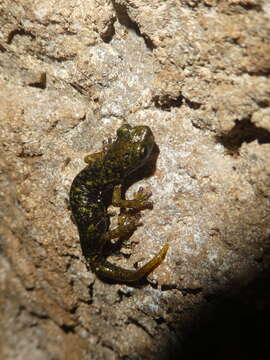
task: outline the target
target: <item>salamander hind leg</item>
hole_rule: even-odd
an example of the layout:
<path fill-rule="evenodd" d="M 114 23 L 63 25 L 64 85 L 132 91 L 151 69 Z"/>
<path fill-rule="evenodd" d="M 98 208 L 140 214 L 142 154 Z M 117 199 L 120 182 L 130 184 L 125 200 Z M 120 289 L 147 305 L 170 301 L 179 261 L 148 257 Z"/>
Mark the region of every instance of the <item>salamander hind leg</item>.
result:
<path fill-rule="evenodd" d="M 140 221 L 140 217 L 141 218 L 139 214 L 129 214 L 128 212 L 122 214 L 118 216 L 118 225 L 115 229 L 109 230 L 105 233 L 102 236 L 103 241 L 106 242 L 112 239 L 118 238 L 125 237 L 131 234 L 141 225 Z"/>

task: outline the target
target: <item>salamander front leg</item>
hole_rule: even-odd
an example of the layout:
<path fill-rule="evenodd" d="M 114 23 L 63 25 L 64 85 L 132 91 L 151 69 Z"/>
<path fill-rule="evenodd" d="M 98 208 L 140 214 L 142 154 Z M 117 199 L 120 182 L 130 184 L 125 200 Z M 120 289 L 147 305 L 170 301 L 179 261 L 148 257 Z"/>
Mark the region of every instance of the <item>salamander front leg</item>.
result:
<path fill-rule="evenodd" d="M 118 185 L 114 187 L 112 202 L 113 205 L 122 208 L 126 209 L 127 208 L 139 210 L 145 209 L 149 209 L 153 208 L 153 203 L 150 201 L 148 201 L 152 194 L 151 192 L 147 191 L 141 187 L 140 187 L 138 191 L 134 193 L 134 198 L 130 200 L 122 199 L 121 190 L 121 185 Z"/>
<path fill-rule="evenodd" d="M 88 164 L 90 164 L 94 162 L 99 159 L 102 159 L 104 157 L 105 153 L 104 151 L 100 151 L 102 152 L 98 152 L 93 154 L 86 155 L 84 158 L 84 162 Z"/>

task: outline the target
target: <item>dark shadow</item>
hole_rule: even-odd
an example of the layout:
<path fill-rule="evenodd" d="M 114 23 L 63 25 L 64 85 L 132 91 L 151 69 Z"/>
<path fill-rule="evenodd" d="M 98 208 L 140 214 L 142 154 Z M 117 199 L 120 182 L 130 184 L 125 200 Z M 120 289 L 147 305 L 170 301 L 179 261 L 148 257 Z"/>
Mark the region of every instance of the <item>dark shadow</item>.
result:
<path fill-rule="evenodd" d="M 261 12 L 263 9 L 261 4 L 258 3 L 260 2 L 250 1 L 240 1 L 235 3 L 232 3 L 231 6 L 234 7 L 238 7 L 243 8 L 243 9 L 248 11 L 252 10 L 257 12 Z"/>
<path fill-rule="evenodd" d="M 192 101 L 180 94 L 176 97 L 173 97 L 167 94 L 165 95 L 157 95 L 152 98 L 153 101 L 156 108 L 158 108 L 164 111 L 171 111 L 172 108 L 178 108 L 182 106 L 183 104 L 187 105 L 190 109 L 196 110 L 200 108 L 202 104 L 198 102 Z"/>
<path fill-rule="evenodd" d="M 259 144 L 270 143 L 270 132 L 262 127 L 258 127 L 251 122 L 251 118 L 249 117 L 242 120 L 236 120 L 235 125 L 230 131 L 225 134 L 216 137 L 216 141 L 220 143 L 230 151 L 234 152 L 238 152 L 238 150 L 244 142 L 249 143 L 255 140 L 257 140 Z"/>
<path fill-rule="evenodd" d="M 129 187 L 133 184 L 145 178 L 149 178 L 149 177 L 153 176 L 156 170 L 156 164 L 158 156 L 160 152 L 159 148 L 158 148 L 157 144 L 154 144 L 154 147 L 150 156 L 147 162 L 143 167 L 139 168 L 135 171 L 126 179 L 123 187 L 123 191 L 126 192 Z"/>
<path fill-rule="evenodd" d="M 152 51 L 156 46 L 148 36 L 144 34 L 142 34 L 137 23 L 132 20 L 129 15 L 127 11 L 126 5 L 117 3 L 113 0 L 112 1 L 112 3 L 119 23 L 128 29 L 132 29 L 139 36 L 143 38 L 146 45 L 148 49 Z"/>
<path fill-rule="evenodd" d="M 20 36 L 25 36 L 30 37 L 33 41 L 36 37 L 36 36 L 30 32 L 23 29 L 16 29 L 12 31 L 11 31 L 8 36 L 7 40 L 7 44 L 11 44 L 15 36 L 19 35 Z"/>
<path fill-rule="evenodd" d="M 172 110 L 170 109 L 175 107 L 177 108 L 182 106 L 183 102 L 184 99 L 182 95 L 180 95 L 177 97 L 173 98 L 167 94 L 163 96 L 156 95 L 158 96 L 154 96 L 152 100 L 153 100 L 155 107 L 164 111 L 169 111 Z"/>
<path fill-rule="evenodd" d="M 190 360 L 202 358 L 212 360 L 223 360 L 231 359 L 240 360 L 269 359 L 270 349 L 269 332 L 270 310 L 270 272 L 267 270 L 260 274 L 247 285 L 242 288 L 236 289 L 234 288 L 221 292 L 207 296 L 198 310 L 193 309 L 196 313 L 194 319 L 188 323 L 188 321 L 183 324 L 181 329 L 178 333 L 176 327 L 180 325 L 180 321 L 172 326 L 171 331 L 179 340 L 173 345 L 168 343 L 168 350 L 167 355 L 159 357 L 158 360 L 174 360 L 179 359 Z"/>
<path fill-rule="evenodd" d="M 114 18 L 108 25 L 106 31 L 101 34 L 101 36 L 102 40 L 106 43 L 110 43 L 113 38 L 115 34 L 115 30 L 114 23 L 116 19 Z"/>
<path fill-rule="evenodd" d="M 5 47 L 0 43 L 0 52 L 4 53 L 5 52 L 7 51 Z"/>
<path fill-rule="evenodd" d="M 31 87 L 39 88 L 44 90 L 45 88 L 46 90 L 47 82 L 47 76 L 45 72 L 43 72 L 42 74 L 41 72 L 40 79 L 38 81 L 27 84 Z"/>

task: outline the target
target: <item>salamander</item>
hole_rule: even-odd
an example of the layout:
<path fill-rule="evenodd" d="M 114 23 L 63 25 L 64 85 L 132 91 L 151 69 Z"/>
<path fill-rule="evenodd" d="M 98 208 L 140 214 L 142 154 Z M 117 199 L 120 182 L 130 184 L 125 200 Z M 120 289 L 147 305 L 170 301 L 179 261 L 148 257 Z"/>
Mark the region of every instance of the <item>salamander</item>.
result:
<path fill-rule="evenodd" d="M 105 245 L 113 239 L 124 237 L 134 232 L 139 225 L 139 211 L 146 208 L 151 208 L 153 204 L 149 201 L 150 193 L 141 188 L 135 193 L 133 199 L 127 200 L 122 196 L 124 183 L 127 177 L 147 162 L 155 144 L 153 133 L 148 126 L 131 126 L 125 123 L 118 130 L 114 141 L 109 141 L 102 151 L 85 157 L 86 166 L 73 180 L 70 191 L 70 205 L 73 217 L 78 229 L 82 251 L 88 265 L 99 277 L 113 280 L 119 282 L 132 282 L 137 281 L 151 273 L 165 258 L 168 248 L 167 242 L 156 256 L 139 269 L 133 270 L 124 269 L 107 261 L 104 252 Z M 107 209 L 110 204 L 121 209 L 118 219 L 118 226 L 110 230 L 110 216 Z"/>

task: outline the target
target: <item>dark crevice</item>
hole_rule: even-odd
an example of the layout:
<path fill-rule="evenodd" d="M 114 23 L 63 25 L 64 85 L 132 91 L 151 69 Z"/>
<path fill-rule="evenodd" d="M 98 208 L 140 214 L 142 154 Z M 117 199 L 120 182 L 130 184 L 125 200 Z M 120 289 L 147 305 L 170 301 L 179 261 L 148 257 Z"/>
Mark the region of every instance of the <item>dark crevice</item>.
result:
<path fill-rule="evenodd" d="M 258 11 L 262 11 L 262 7 L 261 4 L 255 3 L 254 0 L 252 1 L 240 1 L 235 4 L 232 3 L 231 5 L 234 6 L 239 6 L 248 11 L 250 10 L 254 10 L 260 12 Z"/>
<path fill-rule="evenodd" d="M 94 293 L 94 282 L 92 283 L 90 283 L 88 287 L 89 300 L 88 301 L 90 305 L 93 301 Z"/>
<path fill-rule="evenodd" d="M 132 291 L 128 288 L 123 287 L 123 288 L 118 289 L 117 294 L 118 292 L 119 298 L 119 302 L 121 302 L 124 298 L 128 298 L 132 296 Z"/>
<path fill-rule="evenodd" d="M 128 317 L 128 322 L 137 326 L 143 330 L 145 332 L 151 337 L 153 337 L 153 334 L 150 332 L 149 331 L 144 325 L 139 322 L 140 321 L 132 317 Z"/>
<path fill-rule="evenodd" d="M 131 19 L 127 11 L 126 6 L 117 3 L 113 0 L 112 1 L 112 3 L 118 20 L 120 24 L 124 26 L 128 29 L 130 29 L 134 30 L 137 35 L 143 38 L 148 49 L 152 51 L 156 47 L 154 43 L 152 41 L 146 34 L 142 34 L 137 23 Z"/>
<path fill-rule="evenodd" d="M 80 258 L 80 257 L 71 253 L 64 253 L 59 256 L 64 257 L 69 257 L 70 259 L 79 260 Z M 54 190 L 54 194 L 57 194 L 57 190 L 55 188 Z M 68 201 L 67 198 L 66 201 Z M 69 266 L 71 265 L 69 264 L 68 264 Z M 68 210 L 70 210 L 69 208 Z"/>
<path fill-rule="evenodd" d="M 161 290 L 164 291 L 177 290 L 182 293 L 183 296 L 190 294 L 196 295 L 202 292 L 203 290 L 203 288 L 202 287 L 194 288 L 181 288 L 178 286 L 174 284 L 169 284 L 167 285 L 165 284 L 161 286 Z"/>
<path fill-rule="evenodd" d="M 170 111 L 172 107 L 173 108 L 176 107 L 180 107 L 182 106 L 184 97 L 181 95 L 180 95 L 177 97 L 173 98 L 168 95 L 160 96 L 158 95 L 153 97 L 154 106 L 162 110 L 166 111 Z"/>
<path fill-rule="evenodd" d="M 180 107 L 184 104 L 185 104 L 190 108 L 196 110 L 200 108 L 202 104 L 191 100 L 185 97 L 181 94 L 176 97 L 173 97 L 167 94 L 161 96 L 160 95 L 154 96 L 153 99 L 152 99 L 156 107 L 161 109 L 165 111 L 170 111 L 172 107 L 173 108 L 176 107 Z"/>
<path fill-rule="evenodd" d="M 43 156 L 43 153 L 28 153 L 26 149 L 22 149 L 22 150 L 18 155 L 18 157 L 23 158 L 35 158 Z"/>
<path fill-rule="evenodd" d="M 194 109 L 196 110 L 200 108 L 202 104 L 194 101 L 189 100 L 188 98 L 184 97 L 185 103 L 189 108 Z"/>
<path fill-rule="evenodd" d="M 59 327 L 66 333 L 75 333 L 75 325 L 70 325 L 64 324 Z"/>
<path fill-rule="evenodd" d="M 161 286 L 161 290 L 164 291 L 168 291 L 172 290 L 177 289 L 177 285 L 173 284 L 164 284 Z"/>
<path fill-rule="evenodd" d="M 35 39 L 36 38 L 35 35 L 34 35 L 30 32 L 23 29 L 18 29 L 11 31 L 8 36 L 7 40 L 7 44 L 11 44 L 13 40 L 16 35 L 25 36 L 27 36 L 31 38 L 31 39 Z"/>
<path fill-rule="evenodd" d="M 105 348 L 110 350 L 111 351 L 115 353 L 115 349 L 114 348 L 110 343 L 106 343 L 102 341 L 98 343 L 100 344 L 100 345 Z"/>
<path fill-rule="evenodd" d="M 161 316 L 159 317 L 155 319 L 154 319 L 158 325 L 160 325 L 166 323 L 166 320 L 162 317 Z"/>
<path fill-rule="evenodd" d="M 80 299 L 81 303 L 88 305 L 91 305 L 93 302 L 93 300 L 91 299 L 88 300 L 84 299 Z"/>
<path fill-rule="evenodd" d="M 49 319 L 49 318 L 48 314 L 44 313 L 45 314 L 34 312 L 36 311 L 31 311 L 28 313 L 34 317 L 38 318 L 39 319 Z"/>
<path fill-rule="evenodd" d="M 59 119 L 56 119 L 52 124 L 47 130 L 47 134 L 48 134 L 55 129 L 60 121 Z"/>
<path fill-rule="evenodd" d="M 73 306 L 70 310 L 70 313 L 73 314 L 75 314 L 76 310 L 77 312 L 78 306 L 79 305 L 77 305 Z"/>
<path fill-rule="evenodd" d="M 27 84 L 31 87 L 39 88 L 44 90 L 46 88 L 47 84 L 47 77 L 45 72 L 41 74 L 39 81 Z"/>
<path fill-rule="evenodd" d="M 116 18 L 113 18 L 109 25 L 107 27 L 106 31 L 104 31 L 101 35 L 102 40 L 106 43 L 110 43 L 115 34 L 115 29 L 114 25 Z"/>
<path fill-rule="evenodd" d="M 25 289 L 28 291 L 30 291 L 30 292 L 35 290 L 36 289 L 35 286 L 33 286 L 25 285 Z"/>
<path fill-rule="evenodd" d="M 239 149 L 244 142 L 249 143 L 255 140 L 260 144 L 270 143 L 270 132 L 262 127 L 258 127 L 251 122 L 251 116 L 244 119 L 235 121 L 235 125 L 230 131 L 225 134 L 220 135 L 216 136 L 216 140 L 229 150 L 235 150 Z"/>
<path fill-rule="evenodd" d="M 270 106 L 270 99 L 265 99 L 263 100 L 255 100 L 256 104 L 261 108 L 266 108 Z"/>
<path fill-rule="evenodd" d="M 43 56 L 45 57 L 44 58 L 43 60 L 42 56 L 40 57 L 43 61 L 46 58 L 47 58 L 52 61 L 55 61 L 59 63 L 64 63 L 64 62 L 73 60 L 78 55 L 75 55 L 71 54 L 73 55 L 63 56 L 55 56 L 51 54 L 47 54 Z"/>
<path fill-rule="evenodd" d="M 262 76 L 268 78 L 270 75 L 270 70 L 268 66 L 267 67 L 259 70 L 253 71 L 252 70 L 248 71 L 247 70 L 242 73 L 247 74 L 251 76 L 260 77 Z"/>
<path fill-rule="evenodd" d="M 70 84 L 74 90 L 77 90 L 75 91 L 82 95 L 86 95 L 87 93 L 83 86 L 79 85 L 81 84 L 74 83 L 70 83 Z"/>
<path fill-rule="evenodd" d="M 3 53 L 7 51 L 5 47 L 1 44 L 0 45 L 0 52 L 1 52 Z"/>
<path fill-rule="evenodd" d="M 203 288 L 201 287 L 197 287 L 199 288 L 190 289 L 192 288 L 178 288 L 179 292 L 180 290 L 183 295 L 184 296 L 189 294 L 196 295 L 202 292 L 203 290 Z"/>

